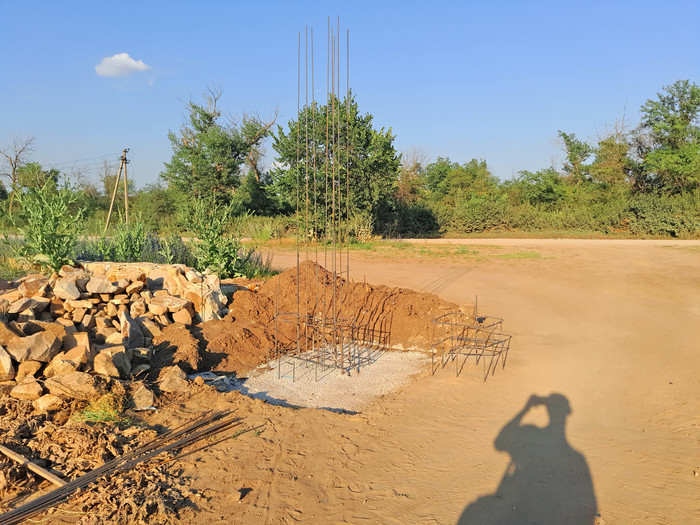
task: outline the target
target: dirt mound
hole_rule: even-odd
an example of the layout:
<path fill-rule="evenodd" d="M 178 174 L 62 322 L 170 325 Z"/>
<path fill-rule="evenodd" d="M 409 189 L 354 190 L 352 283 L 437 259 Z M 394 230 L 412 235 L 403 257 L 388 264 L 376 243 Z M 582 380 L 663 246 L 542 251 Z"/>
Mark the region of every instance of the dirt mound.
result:
<path fill-rule="evenodd" d="M 268 352 L 273 348 L 276 330 L 282 345 L 296 343 L 296 324 L 285 322 L 274 323 L 276 313 L 288 314 L 292 320 L 296 315 L 345 319 L 369 330 L 387 334 L 386 345 L 394 349 L 424 349 L 429 346 L 432 335 L 432 319 L 444 313 L 458 309 L 458 305 L 442 300 L 434 294 L 420 293 L 409 289 L 348 282 L 309 260 L 295 267 L 255 287 L 239 286 L 229 307 L 229 314 L 222 320 L 217 320 L 186 328 L 180 325 L 167 326 L 158 340 L 172 350 L 194 369 L 243 374 L 267 361 Z M 192 350 L 193 337 L 199 341 L 199 364 L 195 368 Z"/>

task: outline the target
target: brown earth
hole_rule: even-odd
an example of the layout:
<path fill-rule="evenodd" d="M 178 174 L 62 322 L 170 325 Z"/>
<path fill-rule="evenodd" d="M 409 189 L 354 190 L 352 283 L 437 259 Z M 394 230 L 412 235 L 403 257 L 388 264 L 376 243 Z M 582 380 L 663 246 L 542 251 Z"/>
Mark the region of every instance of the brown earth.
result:
<path fill-rule="evenodd" d="M 190 522 L 275 523 L 457 523 L 464 512 L 464 523 L 492 523 L 497 511 L 470 519 L 491 502 L 501 501 L 526 510 L 533 500 L 545 511 L 542 522 L 561 523 L 546 496 L 572 507 L 586 503 L 585 481 L 578 490 L 557 476 L 570 457 L 583 458 L 590 476 L 599 523 L 693 523 L 700 514 L 698 495 L 700 484 L 700 351 L 700 243 L 663 241 L 500 240 L 463 242 L 479 250 L 488 244 L 502 246 L 504 253 L 536 252 L 540 258 L 488 258 L 482 261 L 353 258 L 353 271 L 374 283 L 433 291 L 445 300 L 463 304 L 478 294 L 480 311 L 505 317 L 504 328 L 515 336 L 507 366 L 483 383 L 477 367 L 469 367 L 457 378 L 449 368 L 419 380 L 403 391 L 379 400 L 362 414 L 352 416 L 305 409 L 292 410 L 236 399 L 234 404 L 256 430 L 194 456 L 183 471 L 198 476 L 193 485 L 210 496 Z M 559 446 L 540 450 L 525 438 L 511 446 L 534 450 L 516 466 L 507 445 L 493 443 L 534 394 L 544 397 L 559 392 L 571 407 Z M 545 427 L 548 415 L 541 404 L 529 411 L 522 422 Z M 517 492 L 505 472 L 515 466 L 528 473 Z M 294 255 L 277 254 L 275 261 L 281 266 L 293 264 Z M 505 521 L 518 522 L 517 508 Z"/>
<path fill-rule="evenodd" d="M 480 312 L 505 318 L 504 330 L 515 335 L 506 367 L 483 383 L 480 368 L 469 363 L 459 377 L 451 367 L 421 377 L 401 391 L 377 400 L 359 415 L 274 406 L 233 393 L 216 396 L 208 386 L 163 403 L 157 413 L 143 416 L 146 424 L 173 426 L 209 409 L 232 409 L 245 420 L 246 432 L 227 435 L 204 449 L 196 445 L 170 467 L 178 479 L 187 480 L 187 493 L 194 509 L 181 509 L 179 523 L 194 523 L 515 523 L 533 515 L 540 523 L 694 523 L 700 515 L 700 351 L 700 241 L 647 241 L 519 240 L 459 240 L 473 251 L 494 250 L 513 257 L 392 259 L 354 255 L 351 275 L 367 276 L 368 282 L 432 292 L 444 301 L 468 306 L 478 294 Z M 201 359 L 238 371 L 249 365 L 231 349 L 240 339 L 229 330 L 240 322 L 240 333 L 266 344 L 248 311 L 270 316 L 271 291 L 260 295 L 236 295 L 229 320 L 204 325 L 194 335 L 206 348 Z M 274 262 L 283 269 L 295 263 L 295 254 L 277 253 Z M 419 316 L 406 316 L 406 325 L 427 323 L 428 306 Z M 75 514 L 54 515 L 47 523 L 75 522 Z M 251 351 L 246 359 L 254 364 L 257 354 Z"/>
<path fill-rule="evenodd" d="M 364 282 L 347 282 L 316 264 L 304 261 L 300 266 L 298 275 L 295 267 L 257 286 L 253 283 L 239 280 L 239 289 L 234 293 L 228 314 L 223 320 L 209 321 L 200 325 L 187 327 L 177 323 L 166 327 L 154 343 L 159 345 L 154 368 L 177 363 L 190 370 L 223 372 L 243 375 L 268 360 L 268 352 L 273 349 L 277 329 L 282 347 L 296 346 L 296 324 L 280 321 L 276 329 L 274 322 L 276 312 L 288 314 L 290 319 L 306 315 L 313 317 L 332 317 L 335 308 L 339 318 L 350 319 L 359 326 L 364 326 L 374 333 L 386 333 L 390 335 L 384 345 L 396 349 L 427 348 L 432 332 L 431 319 L 446 312 L 458 309 L 458 305 L 441 299 L 436 295 L 403 288 L 374 285 Z M 199 355 L 193 350 L 199 342 Z M 302 342 L 303 347 L 311 341 Z"/>

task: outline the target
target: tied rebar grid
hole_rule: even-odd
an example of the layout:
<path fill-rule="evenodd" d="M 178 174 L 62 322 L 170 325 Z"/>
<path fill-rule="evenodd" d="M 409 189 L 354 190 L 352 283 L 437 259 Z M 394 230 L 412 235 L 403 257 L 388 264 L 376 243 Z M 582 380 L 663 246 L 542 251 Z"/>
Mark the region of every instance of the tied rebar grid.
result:
<path fill-rule="evenodd" d="M 483 365 L 483 380 L 494 374 L 499 361 L 505 366 L 512 336 L 502 333 L 502 319 L 488 316 L 480 316 L 475 310 L 474 314 L 470 315 L 460 312 L 449 312 L 432 320 L 434 332 L 431 348 L 432 370 L 433 375 L 438 368 L 443 368 L 453 361 L 455 368 L 455 375 L 459 375 L 470 357 L 474 357 L 476 364 L 482 361 Z M 436 361 L 439 354 L 439 362 Z"/>
<path fill-rule="evenodd" d="M 325 126 L 317 127 L 317 107 L 315 95 L 314 29 L 306 27 L 304 32 L 303 67 L 304 106 L 302 115 L 302 37 L 298 34 L 296 155 L 296 199 L 297 221 L 296 254 L 296 311 L 281 312 L 279 281 L 276 289 L 275 308 L 275 343 L 268 355 L 268 370 L 274 362 L 280 379 L 283 375 L 297 380 L 297 364 L 315 367 L 315 379 L 319 379 L 319 370 L 337 369 L 342 373 L 357 372 L 376 358 L 376 352 L 387 346 L 388 334 L 372 325 L 363 324 L 353 302 L 349 255 L 350 177 L 350 98 L 349 75 L 349 29 L 345 29 L 345 112 L 341 103 L 341 50 L 340 21 L 338 16 L 336 27 L 332 26 L 329 17 L 327 27 L 327 48 Z M 297 340 L 290 345 L 280 342 L 280 331 L 291 324 Z M 331 290 L 326 285 L 319 289 L 319 274 L 325 267 L 331 274 Z M 313 261 L 313 265 L 306 264 L 302 270 L 302 253 L 306 261 Z M 309 106 L 309 87 L 311 87 L 311 102 Z M 321 254 L 319 242 L 324 246 Z"/>

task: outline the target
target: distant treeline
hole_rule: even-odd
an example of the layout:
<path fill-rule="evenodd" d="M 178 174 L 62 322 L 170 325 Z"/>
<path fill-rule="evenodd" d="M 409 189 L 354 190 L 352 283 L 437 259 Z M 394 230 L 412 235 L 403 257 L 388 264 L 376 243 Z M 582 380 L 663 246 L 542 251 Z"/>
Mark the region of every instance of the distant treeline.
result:
<path fill-rule="evenodd" d="M 430 163 L 417 148 L 401 155 L 395 150 L 393 130 L 375 129 L 370 114 L 361 115 L 354 97 L 305 107 L 285 127 L 247 117 L 239 123 L 223 122 L 217 104 L 221 93 L 209 93 L 204 104 L 189 103 L 189 119 L 178 132 L 169 134 L 174 152 L 158 183 L 130 193 L 130 213 L 154 232 L 192 231 L 193 201 L 206 200 L 228 207 L 232 215 L 266 217 L 270 236 L 293 227 L 298 195 L 312 203 L 315 210 L 323 210 L 329 197 L 326 173 L 334 168 L 338 187 L 350 187 L 350 198 L 347 205 L 354 234 L 368 231 L 388 237 L 432 236 L 514 231 L 542 235 L 608 235 L 700 237 L 700 86 L 684 79 L 666 87 L 641 107 L 639 123 L 631 128 L 617 121 L 593 145 L 565 131 L 558 131 L 564 157 L 563 166 L 548 166 L 534 172 L 522 171 L 514 179 L 502 181 L 491 174 L 486 160 L 474 159 L 462 164 L 440 157 Z M 11 190 L 26 192 L 46 178 L 59 178 L 59 173 L 31 163 L 20 163 L 6 174 L 7 187 L 0 184 L 1 220 L 8 224 Z M 99 231 L 106 215 L 115 174 L 105 173 L 102 191 L 84 181 L 78 189 L 92 231 Z M 272 170 L 261 169 L 264 140 L 271 136 L 276 162 Z M 122 207 L 123 195 L 116 198 Z"/>

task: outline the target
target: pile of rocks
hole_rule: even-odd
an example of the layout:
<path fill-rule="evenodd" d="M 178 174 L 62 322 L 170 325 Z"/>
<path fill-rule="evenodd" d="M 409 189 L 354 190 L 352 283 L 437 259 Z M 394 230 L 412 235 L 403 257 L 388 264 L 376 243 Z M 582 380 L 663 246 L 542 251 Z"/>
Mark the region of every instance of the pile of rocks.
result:
<path fill-rule="evenodd" d="M 183 265 L 159 265 L 147 263 L 84 263 L 79 267 L 64 266 L 60 272 L 48 278 L 40 274 L 31 274 L 13 283 L 0 280 L 0 394 L 33 401 L 38 410 L 48 410 L 60 404 L 65 398 L 90 398 L 97 394 L 110 378 L 128 378 L 150 369 L 151 343 L 164 326 L 173 323 L 193 324 L 226 316 L 227 297 L 223 294 L 218 277 L 212 274 L 202 274 Z M 161 390 L 181 388 L 186 375 L 177 366 L 162 375 Z"/>

